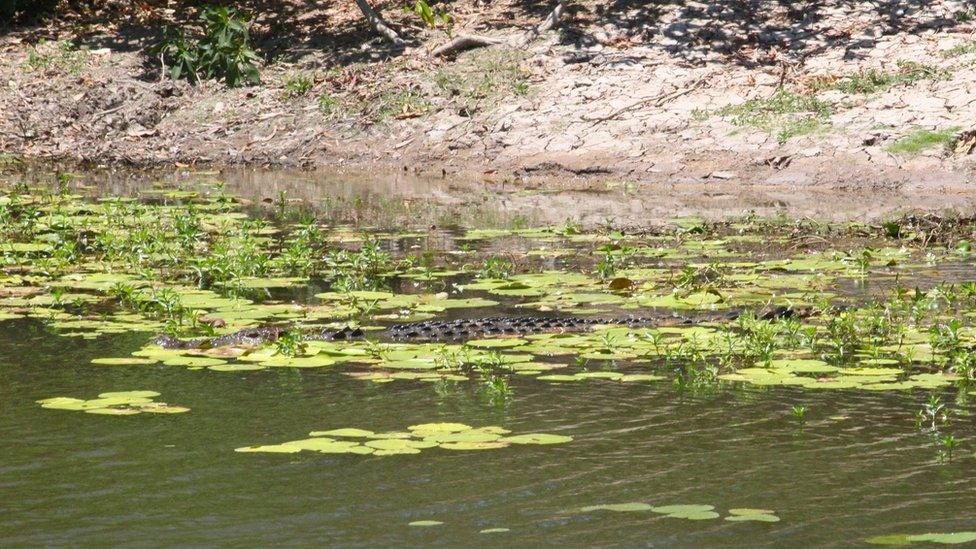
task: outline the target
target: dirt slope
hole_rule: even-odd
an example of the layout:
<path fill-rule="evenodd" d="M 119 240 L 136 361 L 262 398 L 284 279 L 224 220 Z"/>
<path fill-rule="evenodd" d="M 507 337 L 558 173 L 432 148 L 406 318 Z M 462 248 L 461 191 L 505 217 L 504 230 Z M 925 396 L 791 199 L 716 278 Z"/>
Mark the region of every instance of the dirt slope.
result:
<path fill-rule="evenodd" d="M 28 157 L 74 159 L 98 163 L 295 165 L 302 166 L 394 164 L 416 171 L 483 173 L 499 178 L 550 176 L 636 181 L 701 182 L 856 188 L 969 189 L 976 161 L 976 35 L 965 2 L 894 0 L 868 2 L 759 0 L 731 2 L 576 2 L 561 29 L 521 45 L 524 30 L 541 20 L 548 8 L 537 3 L 508 0 L 481 6 L 469 0 L 450 4 L 455 33 L 480 33 L 509 41 L 448 59 L 433 59 L 427 52 L 449 39 L 443 30 L 424 29 L 391 3 L 383 12 L 412 42 L 406 51 L 396 51 L 370 34 L 356 13 L 333 8 L 273 10 L 254 0 L 256 45 L 267 60 L 261 86 L 231 89 L 212 81 L 197 86 L 161 79 L 147 51 L 165 23 L 194 13 L 161 9 L 104 17 L 78 17 L 37 28 L 12 29 L 0 39 L 0 151 Z M 287 82 L 298 74 L 310 77 L 314 86 L 303 93 L 287 93 Z"/>

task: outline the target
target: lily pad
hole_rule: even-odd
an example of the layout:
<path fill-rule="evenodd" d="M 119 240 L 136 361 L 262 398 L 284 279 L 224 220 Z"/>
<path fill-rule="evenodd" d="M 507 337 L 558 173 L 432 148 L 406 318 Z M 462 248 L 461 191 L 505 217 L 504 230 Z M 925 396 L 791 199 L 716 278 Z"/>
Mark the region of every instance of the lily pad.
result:
<path fill-rule="evenodd" d="M 134 399 L 153 398 L 161 395 L 156 391 L 140 390 L 136 391 L 105 392 L 98 395 L 99 398 L 104 399 L 118 398 L 123 399 Z"/>
<path fill-rule="evenodd" d="M 508 443 L 500 441 L 461 441 L 457 442 L 440 443 L 438 447 L 449 450 L 484 450 L 505 448 L 510 445 Z"/>
<path fill-rule="evenodd" d="M 472 427 L 468 425 L 459 423 L 429 423 L 425 424 L 410 425 L 407 430 L 414 431 L 419 431 L 427 433 L 448 433 L 466 431 L 472 429 Z"/>
<path fill-rule="evenodd" d="M 654 507 L 651 510 L 656 513 L 663 514 L 669 517 L 691 520 L 706 520 L 715 519 L 721 517 L 718 513 L 713 511 L 714 506 L 706 505 L 688 504 L 690 505 L 674 505 Z"/>
<path fill-rule="evenodd" d="M 511 436 L 500 439 L 501 442 L 505 442 L 513 444 L 531 444 L 538 445 L 561 444 L 570 442 L 574 439 L 570 436 L 568 436 L 540 433 L 532 433 L 528 434 Z"/>
<path fill-rule="evenodd" d="M 169 366 L 205 367 L 208 367 L 227 364 L 227 362 L 223 360 L 214 358 L 194 356 L 179 356 L 164 360 L 163 364 Z"/>
<path fill-rule="evenodd" d="M 329 437 L 331 436 L 357 438 L 364 438 L 373 436 L 375 433 L 367 430 L 352 428 L 343 428 L 327 431 L 316 431 L 309 433 L 309 436 L 316 437 L 324 436 Z"/>

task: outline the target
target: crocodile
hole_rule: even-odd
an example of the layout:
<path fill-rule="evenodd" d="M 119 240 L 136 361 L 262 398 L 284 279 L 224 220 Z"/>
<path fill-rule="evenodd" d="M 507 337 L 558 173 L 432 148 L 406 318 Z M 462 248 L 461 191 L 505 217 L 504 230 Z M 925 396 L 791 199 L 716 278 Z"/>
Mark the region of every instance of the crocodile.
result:
<path fill-rule="evenodd" d="M 634 328 L 691 325 L 710 322 L 731 322 L 739 318 L 748 309 L 736 309 L 726 312 L 688 316 L 673 314 L 645 317 L 608 318 L 604 317 L 513 316 L 447 320 L 431 320 L 393 325 L 383 330 L 368 333 L 361 328 L 348 326 L 297 332 L 300 340 L 349 341 L 369 338 L 381 341 L 400 342 L 455 342 L 503 336 L 518 336 L 552 332 L 580 332 L 597 325 L 614 325 Z M 244 329 L 230 334 L 209 338 L 181 339 L 166 335 L 158 335 L 152 342 L 165 348 L 174 349 L 205 349 L 225 346 L 254 347 L 273 342 L 294 331 L 295 327 L 269 325 Z M 787 306 L 764 308 L 756 313 L 757 318 L 766 319 L 810 316 L 812 309 Z"/>

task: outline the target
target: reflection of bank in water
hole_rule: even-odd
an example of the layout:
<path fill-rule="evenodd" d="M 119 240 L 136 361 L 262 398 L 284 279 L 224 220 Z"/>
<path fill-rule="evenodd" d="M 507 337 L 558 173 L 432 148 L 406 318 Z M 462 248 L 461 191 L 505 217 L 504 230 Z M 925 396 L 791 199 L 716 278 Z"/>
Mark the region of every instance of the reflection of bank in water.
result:
<path fill-rule="evenodd" d="M 419 174 L 397 170 L 349 170 L 339 169 L 307 171 L 294 170 L 150 171 L 103 170 L 75 174 L 72 184 L 92 185 L 100 195 L 129 196 L 161 188 L 181 188 L 211 193 L 215 184 L 222 183 L 226 191 L 256 205 L 282 206 L 296 212 L 306 209 L 333 224 L 352 223 L 382 228 L 427 228 L 431 226 L 478 228 L 515 227 L 565 223 L 569 218 L 591 228 L 610 221 L 617 227 L 648 227 L 688 215 L 716 221 L 751 212 L 760 217 L 781 215 L 837 221 L 882 219 L 904 211 L 976 212 L 976 195 L 930 188 L 898 188 L 853 192 L 788 182 L 765 185 L 743 184 L 732 181 L 684 181 L 666 185 L 569 178 L 533 179 L 526 181 L 497 181 L 487 176 Z M 23 178 L 35 184 L 54 185 L 53 171 L 40 167 L 30 167 L 25 175 L 10 172 L 0 180 L 15 181 Z"/>

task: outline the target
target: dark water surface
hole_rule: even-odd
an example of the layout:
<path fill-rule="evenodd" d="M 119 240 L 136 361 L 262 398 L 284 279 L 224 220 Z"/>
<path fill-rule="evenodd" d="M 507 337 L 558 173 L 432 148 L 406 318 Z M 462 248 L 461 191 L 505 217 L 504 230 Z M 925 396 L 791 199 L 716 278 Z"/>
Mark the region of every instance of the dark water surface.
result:
<path fill-rule="evenodd" d="M 876 534 L 975 530 L 976 484 L 970 455 L 939 465 L 931 436 L 916 430 L 912 413 L 922 405 L 922 394 L 720 388 L 703 395 L 680 392 L 667 385 L 589 384 L 552 385 L 526 378 L 515 379 L 515 398 L 504 407 L 492 406 L 463 383 L 438 389 L 427 383 L 401 382 L 376 386 L 346 379 L 332 371 L 279 370 L 229 374 L 161 366 L 122 368 L 87 365 L 90 358 L 137 349 L 138 336 L 81 344 L 49 337 L 34 323 L 17 321 L 0 324 L 0 385 L 2 392 L 0 475 L 0 538 L 6 546 L 70 545 L 283 544 L 395 545 L 431 542 L 451 546 L 569 544 L 648 546 L 846 546 Z M 383 457 L 309 454 L 238 454 L 232 447 L 302 438 L 311 430 L 353 426 L 380 431 L 431 421 L 502 425 L 518 432 L 538 431 L 573 435 L 573 443 L 555 446 L 522 446 L 479 452 L 426 451 L 417 455 Z M 33 400 L 59 394 L 86 394 L 151 387 L 171 402 L 191 407 L 191 413 L 172 416 L 107 417 L 42 409 Z M 581 505 L 634 501 L 659 505 L 690 503 L 772 509 L 783 519 L 779 523 L 688 521 L 648 513 L 579 513 Z M 971 439 L 976 434 L 968 417 L 953 425 L 958 437 Z M 808 408 L 805 426 L 789 418 L 789 408 L 798 403 Z M 407 526 L 413 520 L 442 520 L 443 526 L 424 528 Z M 509 527 L 508 533 L 478 534 L 484 528 Z"/>

